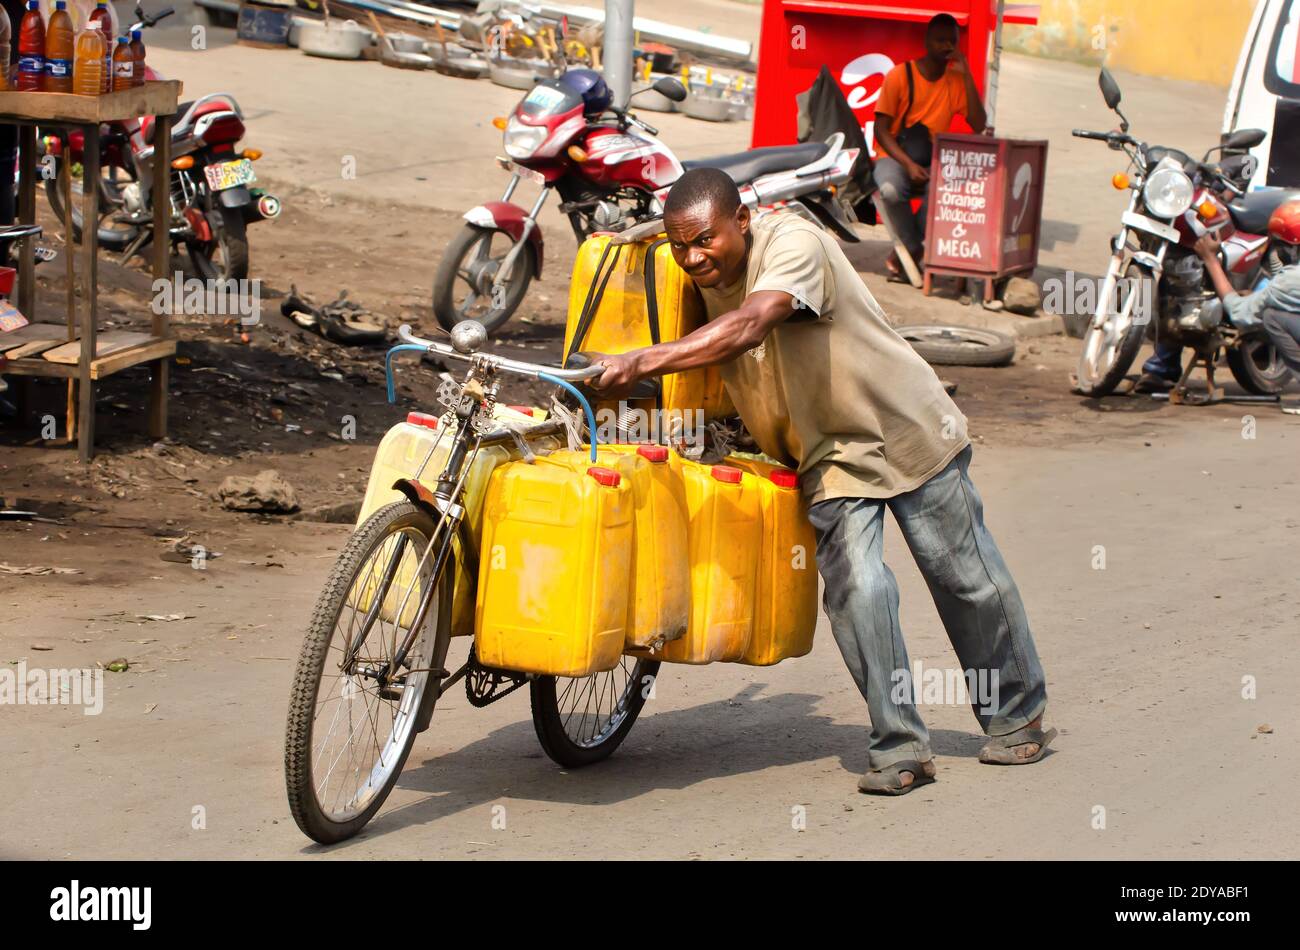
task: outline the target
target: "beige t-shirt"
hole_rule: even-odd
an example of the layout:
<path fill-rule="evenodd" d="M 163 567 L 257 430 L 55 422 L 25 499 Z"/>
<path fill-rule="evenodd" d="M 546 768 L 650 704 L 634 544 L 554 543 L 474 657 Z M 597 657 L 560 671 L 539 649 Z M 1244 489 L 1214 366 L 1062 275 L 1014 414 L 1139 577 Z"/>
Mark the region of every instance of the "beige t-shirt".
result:
<path fill-rule="evenodd" d="M 933 370 L 895 330 L 834 239 L 816 226 L 792 213 L 774 213 L 752 221 L 753 240 L 744 280 L 729 288 L 701 289 L 710 320 L 735 309 L 755 291 L 785 291 L 796 299 L 796 311 L 758 346 L 721 367 L 723 381 L 741 417 L 763 452 L 800 472 L 802 488 L 810 503 L 838 497 L 888 498 L 916 488 L 947 465 L 969 442 L 965 417 L 944 390 Z"/>

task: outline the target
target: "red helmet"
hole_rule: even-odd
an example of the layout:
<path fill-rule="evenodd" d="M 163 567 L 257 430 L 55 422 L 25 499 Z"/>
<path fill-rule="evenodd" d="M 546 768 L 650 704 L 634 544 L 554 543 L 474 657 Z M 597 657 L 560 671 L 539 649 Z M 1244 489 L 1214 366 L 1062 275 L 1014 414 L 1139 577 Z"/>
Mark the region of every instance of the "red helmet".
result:
<path fill-rule="evenodd" d="M 1268 231 L 1273 237 L 1292 245 L 1300 244 L 1300 199 L 1294 199 L 1285 202 L 1277 207 L 1272 213 L 1268 222 Z"/>

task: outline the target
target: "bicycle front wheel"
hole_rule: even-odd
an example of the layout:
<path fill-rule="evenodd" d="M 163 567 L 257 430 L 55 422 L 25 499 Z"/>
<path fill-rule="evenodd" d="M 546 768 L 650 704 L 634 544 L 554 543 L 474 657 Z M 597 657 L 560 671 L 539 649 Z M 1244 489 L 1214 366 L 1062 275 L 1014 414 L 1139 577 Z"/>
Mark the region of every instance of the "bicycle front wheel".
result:
<path fill-rule="evenodd" d="M 303 833 L 321 843 L 333 843 L 354 836 L 375 814 L 389 794 L 436 699 L 449 642 L 454 572 L 450 558 L 435 578 L 436 550 L 427 554 L 434 531 L 433 519 L 421 509 L 404 500 L 379 509 L 358 529 L 340 555 L 319 599 L 299 657 L 288 717 L 285 754 L 286 782 L 291 813 Z M 427 593 L 432 597 L 410 651 L 391 677 L 385 672 L 418 618 L 420 604 Z"/>

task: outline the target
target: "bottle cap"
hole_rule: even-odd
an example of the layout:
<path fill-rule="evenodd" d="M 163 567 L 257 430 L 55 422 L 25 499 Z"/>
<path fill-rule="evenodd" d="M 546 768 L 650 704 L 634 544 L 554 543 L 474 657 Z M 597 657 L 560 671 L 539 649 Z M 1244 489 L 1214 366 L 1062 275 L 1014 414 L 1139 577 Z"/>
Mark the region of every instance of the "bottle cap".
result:
<path fill-rule="evenodd" d="M 437 429 L 439 425 L 439 417 L 426 413 L 416 411 L 408 412 L 406 419 L 406 423 L 432 429 Z"/>
<path fill-rule="evenodd" d="M 55 7 L 56 10 L 65 10 L 67 5 L 65 0 L 56 0 Z"/>
<path fill-rule="evenodd" d="M 716 465 L 711 468 L 711 474 L 714 479 L 721 482 L 731 484 L 737 484 L 741 483 L 742 477 L 742 471 L 732 466 L 720 465 Z"/>
<path fill-rule="evenodd" d="M 131 30 L 131 40 L 137 40 L 142 38 L 142 31 L 138 29 Z"/>
<path fill-rule="evenodd" d="M 775 469 L 770 472 L 768 477 L 772 483 L 782 488 L 796 488 L 798 485 L 798 476 L 796 472 L 788 469 Z"/>

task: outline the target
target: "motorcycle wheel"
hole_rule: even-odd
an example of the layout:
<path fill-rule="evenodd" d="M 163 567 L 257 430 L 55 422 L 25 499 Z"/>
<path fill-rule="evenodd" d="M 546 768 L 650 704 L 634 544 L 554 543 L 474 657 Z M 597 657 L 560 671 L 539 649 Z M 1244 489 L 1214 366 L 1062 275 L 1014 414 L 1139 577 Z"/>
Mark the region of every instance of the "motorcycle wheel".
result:
<path fill-rule="evenodd" d="M 1280 359 L 1276 349 L 1265 336 L 1251 336 L 1236 347 L 1229 348 L 1226 353 L 1228 364 L 1234 378 L 1247 392 L 1258 395 L 1274 395 L 1282 392 L 1289 382 L 1290 372 Z"/>
<path fill-rule="evenodd" d="M 462 320 L 478 320 L 490 334 L 504 324 L 518 307 L 530 282 L 537 270 L 534 247 L 527 243 L 517 261 L 499 302 L 493 300 L 493 279 L 514 242 L 505 231 L 466 224 L 448 244 L 434 278 L 432 301 L 434 314 L 439 324 L 449 331 Z M 458 290 L 465 290 L 463 297 L 458 296 Z"/>
<path fill-rule="evenodd" d="M 186 247 L 195 268 L 202 279 L 239 280 L 247 278 L 249 271 L 249 250 L 246 231 L 247 223 L 240 211 L 236 209 L 220 207 L 220 224 L 214 231 L 212 240 L 205 242 L 186 240 Z"/>
<path fill-rule="evenodd" d="M 124 210 L 123 187 L 137 179 L 133 172 L 117 166 L 102 166 L 100 182 L 100 219 L 97 236 L 100 245 L 114 250 L 128 246 L 138 235 L 138 226 L 114 222 L 113 217 Z M 79 162 L 74 168 L 72 214 L 74 240 L 79 243 L 82 238 L 83 215 L 77 187 L 81 179 Z M 44 188 L 48 203 L 60 223 L 66 219 L 58 177 L 44 180 Z"/>
<path fill-rule="evenodd" d="M 1124 278 L 1134 282 L 1118 313 L 1107 315 L 1100 327 L 1092 320 L 1083 336 L 1083 345 L 1076 373 L 1077 391 L 1090 397 L 1099 398 L 1110 394 L 1125 378 L 1141 346 L 1147 324 L 1132 313 L 1133 295 L 1137 293 L 1136 281 L 1151 279 L 1138 265 L 1130 263 L 1124 270 Z M 1106 307 L 1111 296 L 1113 283 L 1109 280 L 1103 283 L 1098 306 Z"/>

